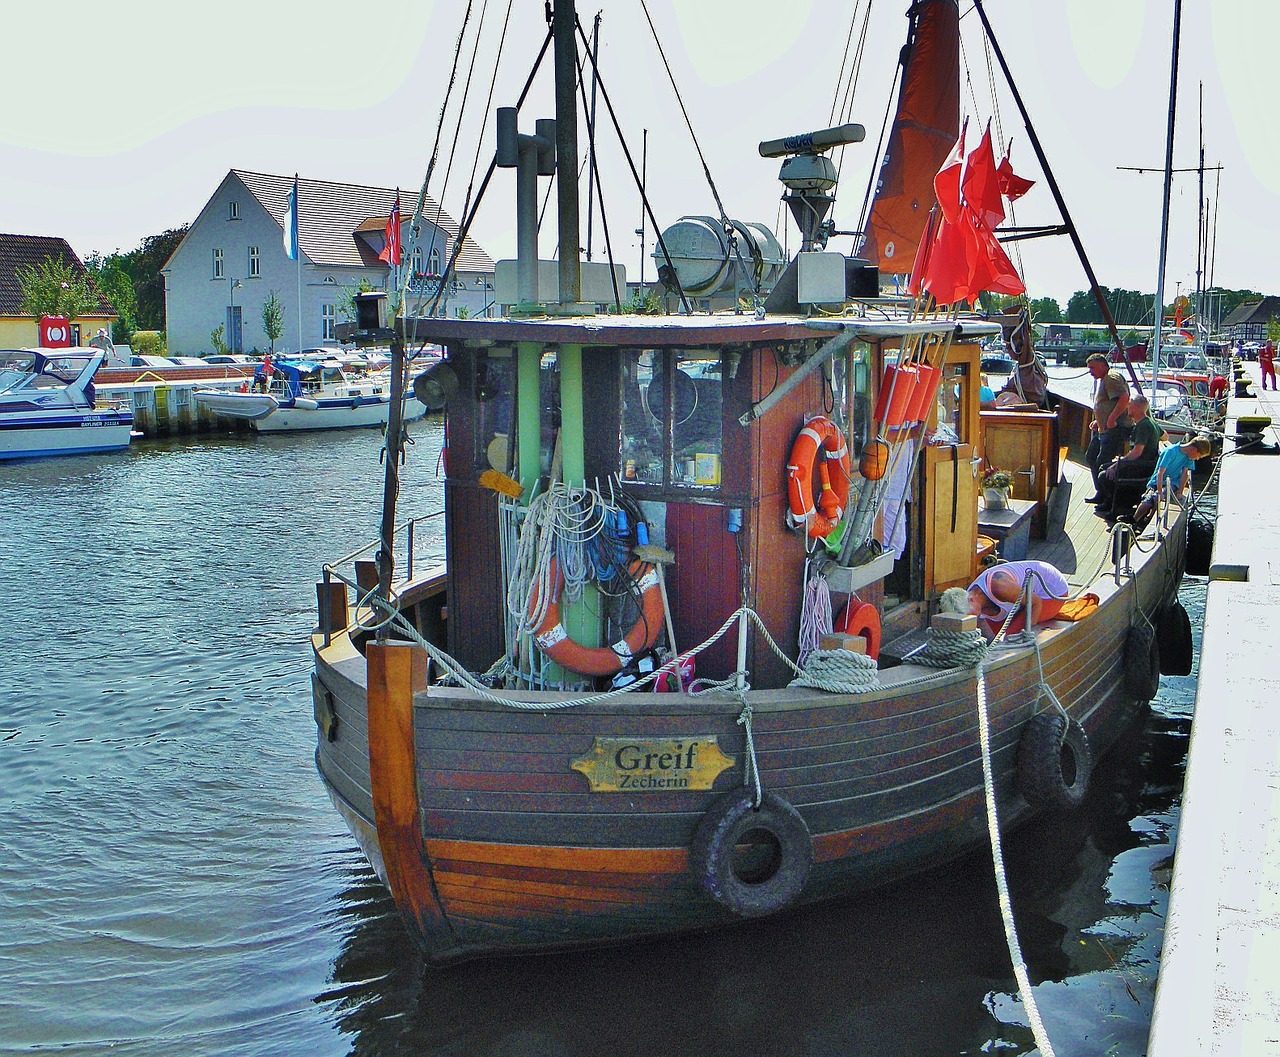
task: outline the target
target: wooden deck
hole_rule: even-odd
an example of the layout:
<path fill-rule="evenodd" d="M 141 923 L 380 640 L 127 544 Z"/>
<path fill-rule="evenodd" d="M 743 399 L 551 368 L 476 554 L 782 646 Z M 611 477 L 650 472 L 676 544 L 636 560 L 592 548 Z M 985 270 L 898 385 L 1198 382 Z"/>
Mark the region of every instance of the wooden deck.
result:
<path fill-rule="evenodd" d="M 1107 521 L 1094 513 L 1094 508 L 1083 501 L 1094 493 L 1092 479 L 1088 466 L 1069 458 L 1061 462 L 1061 478 L 1050 494 L 1046 539 L 1030 541 L 1028 557 L 1044 561 L 1057 567 L 1075 587 L 1083 585 L 1095 572 L 1099 565 L 1110 553 L 1110 535 Z"/>

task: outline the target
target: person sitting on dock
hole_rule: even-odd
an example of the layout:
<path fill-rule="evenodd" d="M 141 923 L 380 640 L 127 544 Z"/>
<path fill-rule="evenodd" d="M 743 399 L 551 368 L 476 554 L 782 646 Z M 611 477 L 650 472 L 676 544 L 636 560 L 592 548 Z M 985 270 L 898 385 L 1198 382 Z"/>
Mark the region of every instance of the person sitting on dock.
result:
<path fill-rule="evenodd" d="M 1136 394 L 1130 398 L 1127 410 L 1132 432 L 1129 451 L 1103 467 L 1097 481 L 1097 491 L 1101 498 L 1094 508 L 1099 515 L 1110 515 L 1115 507 L 1117 487 L 1121 482 L 1132 482 L 1147 479 L 1155 471 L 1160 451 L 1159 445 L 1164 430 L 1149 416 L 1149 400 L 1144 394 Z"/>
<path fill-rule="evenodd" d="M 1187 443 L 1169 446 L 1161 453 L 1155 470 L 1147 482 L 1147 489 L 1133 516 L 1133 523 L 1139 530 L 1146 525 L 1155 510 L 1157 499 L 1163 488 L 1166 480 L 1179 480 L 1174 493 L 1179 496 L 1183 495 L 1189 485 L 1195 462 L 1211 452 L 1211 440 L 1205 436 L 1197 436 Z"/>
<path fill-rule="evenodd" d="M 1086 361 L 1088 369 L 1095 380 L 1094 417 L 1090 423 L 1091 437 L 1086 453 L 1086 461 L 1092 473 L 1095 492 L 1085 503 L 1098 504 L 1103 498 L 1098 486 L 1100 468 L 1120 455 L 1129 433 L 1125 416 L 1130 397 L 1128 384 L 1119 371 L 1112 369 L 1106 356 L 1095 352 Z"/>
<path fill-rule="evenodd" d="M 1024 613 L 1017 611 L 1021 607 L 1026 577 L 1031 573 L 1032 625 L 1054 619 L 1069 596 L 1069 585 L 1061 572 L 1050 564 L 1036 560 L 1022 560 L 995 565 L 983 571 L 968 589 L 970 612 L 978 617 L 981 631 L 989 639 L 994 637 L 1011 613 L 1015 613 L 1006 634 L 1016 633 L 1025 626 Z"/>

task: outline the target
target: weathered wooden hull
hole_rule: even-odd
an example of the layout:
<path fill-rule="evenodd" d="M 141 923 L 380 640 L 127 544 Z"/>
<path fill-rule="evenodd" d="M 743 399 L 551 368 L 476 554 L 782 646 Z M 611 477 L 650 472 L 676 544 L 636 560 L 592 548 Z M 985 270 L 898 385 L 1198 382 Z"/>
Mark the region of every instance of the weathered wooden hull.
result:
<path fill-rule="evenodd" d="M 721 695 L 636 694 L 564 710 L 525 710 L 484 701 L 464 690 L 434 686 L 405 697 L 402 717 L 369 714 L 366 663 L 347 639 L 317 637 L 315 690 L 322 727 L 316 763 L 331 795 L 434 961 L 598 944 L 727 924 L 736 916 L 706 894 L 689 854 L 699 822 L 718 797 L 743 785 L 747 750 L 739 700 Z M 763 786 L 795 806 L 812 836 L 813 867 L 796 903 L 813 902 L 881 884 L 958 856 L 987 839 L 975 669 L 937 671 L 908 663 L 881 671 L 881 688 L 856 696 L 805 689 L 750 691 L 754 744 Z M 1050 705 L 1039 694 L 1040 676 L 1087 734 L 1096 759 L 1133 720 L 1143 703 L 1125 690 L 1125 646 L 1131 630 L 1173 597 L 1181 577 L 1184 534 L 1177 525 L 1163 545 L 1133 555 L 1136 575 L 1117 586 L 1109 576 L 1091 588 L 1102 597 L 1099 611 L 1081 622 L 1042 629 L 1039 662 L 1031 647 L 989 653 L 984 675 L 1001 823 L 1011 825 L 1031 812 L 1015 787 L 1018 743 L 1027 720 Z M 572 763 L 590 753 L 597 738 L 704 740 L 713 737 L 733 762 L 708 789 L 594 792 Z M 553 702 L 558 695 L 519 694 L 512 699 Z"/>

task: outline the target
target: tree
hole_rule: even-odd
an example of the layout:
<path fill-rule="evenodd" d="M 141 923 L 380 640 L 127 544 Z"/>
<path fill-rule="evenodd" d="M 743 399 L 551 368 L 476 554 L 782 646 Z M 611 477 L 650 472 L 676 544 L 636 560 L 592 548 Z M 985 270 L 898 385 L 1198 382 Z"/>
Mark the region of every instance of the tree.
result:
<path fill-rule="evenodd" d="M 1120 288 L 1113 290 L 1101 285 L 1100 290 L 1110 309 L 1113 317 L 1118 325 L 1150 323 L 1154 295 Z M 1066 322 L 1105 324 L 1102 311 L 1091 291 L 1077 291 L 1071 296 L 1066 308 Z"/>
<path fill-rule="evenodd" d="M 46 316 L 64 316 L 71 319 L 99 306 L 99 298 L 87 275 L 74 269 L 68 262 L 51 257 L 45 257 L 43 261 L 33 265 L 19 266 L 14 272 L 21 294 L 20 311 L 39 319 Z"/>
<path fill-rule="evenodd" d="M 270 343 L 270 352 L 274 355 L 274 344 L 284 333 L 284 316 L 283 307 L 274 290 L 272 290 L 262 305 L 262 323 L 264 331 Z"/>
<path fill-rule="evenodd" d="M 86 270 L 93 284 L 112 306 L 118 317 L 112 328 L 112 341 L 122 344 L 129 344 L 137 327 L 136 309 L 137 301 L 132 279 L 124 268 L 121 256 L 117 254 L 105 257 L 94 251 L 85 261 Z"/>
<path fill-rule="evenodd" d="M 1032 320 L 1037 323 L 1055 323 L 1062 322 L 1062 310 L 1056 299 L 1049 297 L 1043 297 L 1030 301 L 1029 308 Z"/>
<path fill-rule="evenodd" d="M 226 343 L 225 336 L 225 324 L 220 324 L 210 332 L 210 340 L 215 354 L 222 355 L 228 354 L 230 350 Z"/>

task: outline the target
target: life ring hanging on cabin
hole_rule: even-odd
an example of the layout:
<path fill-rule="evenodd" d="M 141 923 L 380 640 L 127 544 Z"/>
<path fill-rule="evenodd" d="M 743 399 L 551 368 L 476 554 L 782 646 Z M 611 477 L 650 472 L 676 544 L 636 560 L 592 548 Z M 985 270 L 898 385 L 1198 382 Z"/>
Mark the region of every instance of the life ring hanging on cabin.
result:
<path fill-rule="evenodd" d="M 637 560 L 631 563 L 629 570 L 640 598 L 641 616 L 624 638 L 611 646 L 594 648 L 583 646 L 570 638 L 559 617 L 558 602 L 563 583 L 556 559 L 551 560 L 549 572 L 551 593 L 544 616 L 534 635 L 535 642 L 544 655 L 566 669 L 588 676 L 609 676 L 618 673 L 632 657 L 653 647 L 664 625 L 665 613 L 660 585 L 654 566 Z M 531 594 L 529 612 L 535 612 L 539 603 L 537 590 Z"/>
<path fill-rule="evenodd" d="M 788 462 L 788 489 L 790 513 L 795 524 L 808 523 L 807 534 L 812 539 L 824 539 L 832 532 L 843 515 L 849 496 L 851 473 L 849 452 L 841 431 L 832 421 L 824 416 L 816 416 L 805 424 L 794 442 Z M 818 467 L 821 486 L 815 510 L 812 482 L 814 466 L 819 449 L 824 456 Z M 833 474 L 829 467 L 833 462 L 836 468 Z"/>

